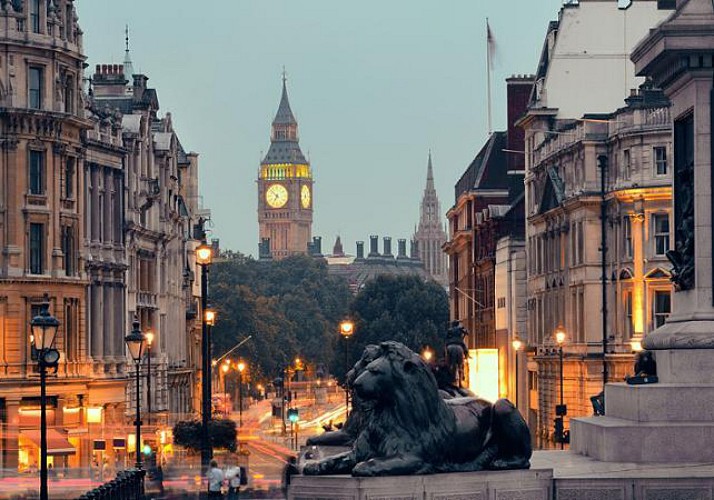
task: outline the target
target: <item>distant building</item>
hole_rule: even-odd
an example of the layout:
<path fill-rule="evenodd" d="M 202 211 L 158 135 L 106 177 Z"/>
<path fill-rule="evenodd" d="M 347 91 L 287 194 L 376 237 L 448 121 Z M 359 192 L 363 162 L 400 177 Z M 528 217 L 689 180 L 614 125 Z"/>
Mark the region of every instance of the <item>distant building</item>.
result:
<path fill-rule="evenodd" d="M 298 124 L 291 110 L 288 98 L 285 75 L 284 75 L 281 100 L 271 128 L 271 145 L 261 164 L 258 177 L 258 212 L 260 257 L 264 259 L 268 258 L 279 259 L 292 255 L 310 253 L 308 246 L 311 242 L 313 214 L 313 181 L 310 163 L 304 156 L 299 145 Z"/>
<path fill-rule="evenodd" d="M 365 258 L 364 242 L 359 240 L 356 244 L 356 255 L 346 255 L 343 250 L 341 241 L 339 236 L 337 237 L 332 254 L 324 257 L 327 262 L 329 274 L 343 277 L 347 281 L 351 291 L 355 294 L 359 292 L 368 281 L 380 275 L 415 275 L 427 281 L 433 279 L 429 273 L 425 270 L 422 263 L 416 256 L 416 242 L 411 242 L 411 256 L 407 256 L 407 239 L 398 239 L 398 249 L 396 257 L 392 254 L 391 237 L 383 237 L 383 253 L 379 254 L 378 245 L 379 236 L 371 235 L 369 253 Z"/>
<path fill-rule="evenodd" d="M 434 185 L 431 151 L 429 151 L 426 185 L 420 207 L 420 217 L 417 229 L 413 238 L 417 245 L 418 257 L 423 263 L 426 271 L 439 283 L 446 288 L 448 287 L 448 280 L 447 257 L 442 250 L 442 246 L 447 240 L 447 236 L 443 226 L 441 208 Z"/>

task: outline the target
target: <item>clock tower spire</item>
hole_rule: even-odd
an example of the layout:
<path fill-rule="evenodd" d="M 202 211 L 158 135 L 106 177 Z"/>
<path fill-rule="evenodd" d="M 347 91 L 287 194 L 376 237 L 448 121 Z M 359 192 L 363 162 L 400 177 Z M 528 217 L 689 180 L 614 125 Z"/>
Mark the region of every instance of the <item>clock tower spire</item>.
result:
<path fill-rule="evenodd" d="M 312 195 L 313 181 L 310 163 L 303 154 L 299 145 L 298 124 L 289 104 L 286 73 L 283 69 L 281 99 L 271 127 L 270 147 L 260 166 L 258 181 L 258 206 L 259 242 L 269 238 L 271 256 L 278 260 L 290 255 L 307 253 L 308 244 L 311 240 L 311 230 L 313 215 L 313 204 Z"/>

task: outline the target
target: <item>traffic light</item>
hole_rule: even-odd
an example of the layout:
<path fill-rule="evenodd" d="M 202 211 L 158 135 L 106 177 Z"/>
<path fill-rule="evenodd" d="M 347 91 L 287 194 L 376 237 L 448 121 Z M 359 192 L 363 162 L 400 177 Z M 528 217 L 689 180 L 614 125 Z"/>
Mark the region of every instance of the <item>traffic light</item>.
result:
<path fill-rule="evenodd" d="M 298 409 L 296 408 L 289 408 L 288 411 L 288 418 L 290 422 L 295 423 L 298 421 L 299 417 Z"/>
<path fill-rule="evenodd" d="M 564 432 L 563 417 L 556 417 L 554 420 L 554 440 L 556 443 L 560 443 L 564 442 Z"/>

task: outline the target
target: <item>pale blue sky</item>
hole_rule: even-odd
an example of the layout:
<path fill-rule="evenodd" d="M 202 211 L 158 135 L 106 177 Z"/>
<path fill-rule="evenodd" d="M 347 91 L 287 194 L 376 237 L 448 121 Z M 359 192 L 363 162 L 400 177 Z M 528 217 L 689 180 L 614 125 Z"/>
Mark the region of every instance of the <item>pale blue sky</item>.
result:
<path fill-rule="evenodd" d="M 91 72 L 97 63 L 120 63 L 124 55 L 124 25 L 129 23 L 134 70 L 146 74 L 158 92 L 162 114 L 170 110 L 185 149 L 200 152 L 201 188 L 205 205 L 213 210 L 214 234 L 224 247 L 255 255 L 258 241 L 256 176 L 262 152 L 268 149 L 270 124 L 279 104 L 282 66 L 286 66 L 291 105 L 300 125 L 301 149 L 311 157 L 315 180 L 313 235 L 323 236 L 323 252 L 330 253 L 335 236 L 340 233 L 347 253 L 355 253 L 355 240 L 368 240 L 371 233 L 409 239 L 419 216 L 419 204 L 425 183 L 428 149 L 432 150 L 436 185 L 444 215 L 454 201 L 453 186 L 487 137 L 485 20 L 488 16 L 499 49 L 493 78 L 494 128 L 505 128 L 505 77 L 535 72 L 548 21 L 556 19 L 562 0 L 366 0 L 349 2 L 338 0 L 78 0 L 77 6 Z"/>

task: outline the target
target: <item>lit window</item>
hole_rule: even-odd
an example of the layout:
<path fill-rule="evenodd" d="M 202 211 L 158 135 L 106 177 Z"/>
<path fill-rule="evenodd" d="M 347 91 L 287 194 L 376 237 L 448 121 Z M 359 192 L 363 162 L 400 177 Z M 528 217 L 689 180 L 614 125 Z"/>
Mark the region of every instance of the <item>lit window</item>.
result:
<path fill-rule="evenodd" d="M 671 311 L 671 296 L 669 291 L 654 291 L 654 305 L 653 312 L 654 316 L 653 321 L 655 328 L 663 326 Z"/>
<path fill-rule="evenodd" d="M 667 162 L 666 147 L 655 147 L 654 150 L 655 174 L 658 176 L 662 176 L 667 175 Z"/>
<path fill-rule="evenodd" d="M 670 233 L 669 224 L 669 214 L 653 214 L 653 220 L 655 244 L 655 255 L 665 255 L 669 248 Z"/>

